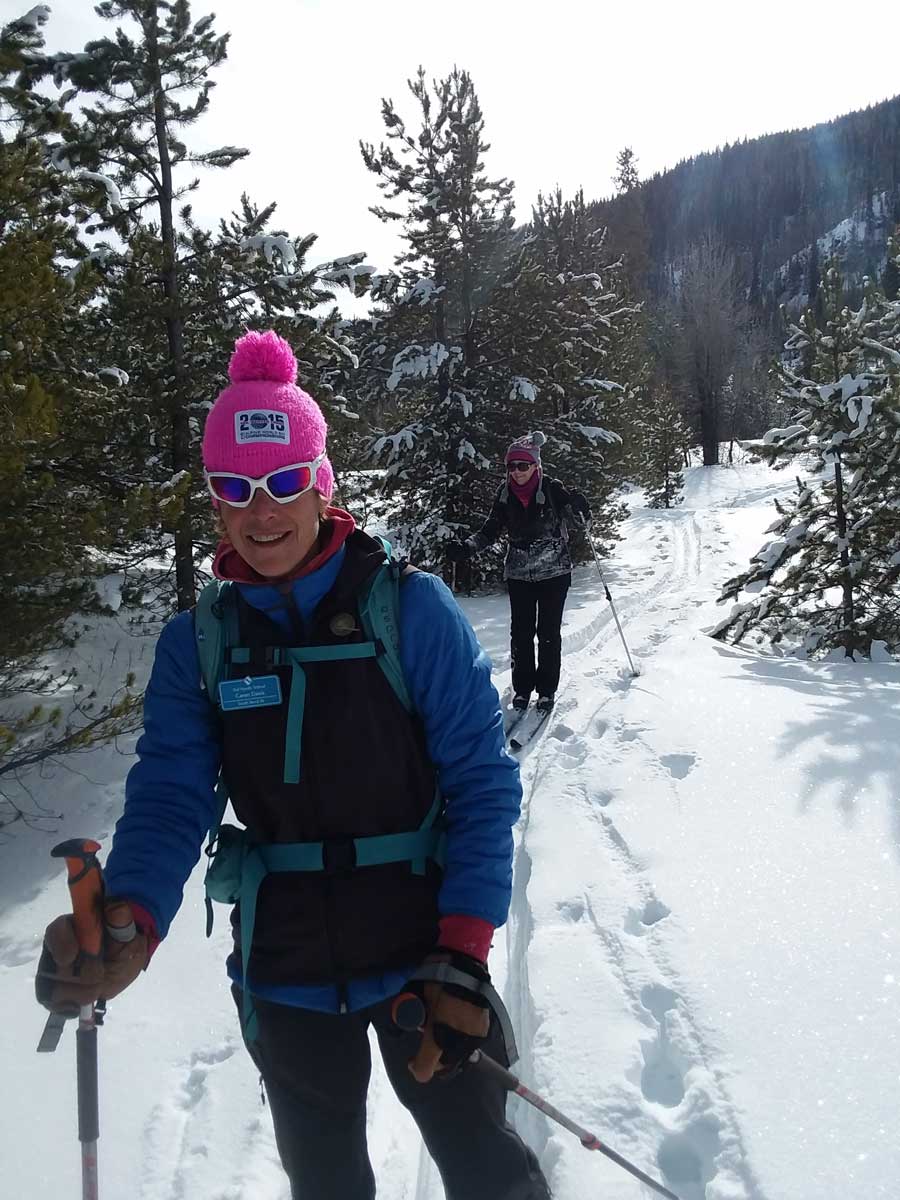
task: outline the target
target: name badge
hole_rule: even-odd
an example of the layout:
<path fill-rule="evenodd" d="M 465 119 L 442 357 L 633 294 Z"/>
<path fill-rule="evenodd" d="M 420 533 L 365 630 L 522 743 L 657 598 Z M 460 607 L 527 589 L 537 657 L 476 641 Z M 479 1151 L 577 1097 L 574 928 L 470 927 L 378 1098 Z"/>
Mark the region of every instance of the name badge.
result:
<path fill-rule="evenodd" d="M 280 679 L 275 675 L 221 681 L 219 685 L 219 697 L 222 710 L 228 711 L 280 705 L 282 700 Z"/>

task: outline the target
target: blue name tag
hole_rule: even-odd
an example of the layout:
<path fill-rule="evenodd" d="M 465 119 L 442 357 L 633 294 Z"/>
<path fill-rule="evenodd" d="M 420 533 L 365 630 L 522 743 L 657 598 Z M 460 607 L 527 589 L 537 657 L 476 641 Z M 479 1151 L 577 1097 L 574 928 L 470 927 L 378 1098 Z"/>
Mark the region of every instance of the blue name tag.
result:
<path fill-rule="evenodd" d="M 219 682 L 219 697 L 222 710 L 227 711 L 280 705 L 282 698 L 279 676 L 271 675 L 259 677 L 249 677 Z"/>

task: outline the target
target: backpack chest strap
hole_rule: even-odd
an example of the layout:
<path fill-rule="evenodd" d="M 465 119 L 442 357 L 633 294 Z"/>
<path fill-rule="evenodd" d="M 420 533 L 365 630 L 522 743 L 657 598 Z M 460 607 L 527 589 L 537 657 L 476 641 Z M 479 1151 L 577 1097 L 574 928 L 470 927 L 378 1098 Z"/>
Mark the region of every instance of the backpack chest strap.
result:
<path fill-rule="evenodd" d="M 285 783 L 300 783 L 302 730 L 306 693 L 306 677 L 303 667 L 304 663 L 339 661 L 376 658 L 382 652 L 379 644 L 373 641 L 359 643 L 292 647 L 266 647 L 263 654 L 265 665 L 291 667 L 291 673 L 285 742 L 283 779 Z M 258 653 L 247 647 L 236 646 L 229 650 L 231 665 L 251 664 Z"/>

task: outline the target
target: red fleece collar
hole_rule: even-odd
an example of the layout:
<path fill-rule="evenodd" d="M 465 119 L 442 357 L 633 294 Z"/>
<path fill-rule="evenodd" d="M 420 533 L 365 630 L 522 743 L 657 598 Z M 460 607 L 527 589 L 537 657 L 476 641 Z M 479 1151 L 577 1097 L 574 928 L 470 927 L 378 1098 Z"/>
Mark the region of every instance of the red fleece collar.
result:
<path fill-rule="evenodd" d="M 241 583 L 264 584 L 275 584 L 293 581 L 311 573 L 320 567 L 337 552 L 356 527 L 354 519 L 348 512 L 335 507 L 329 507 L 322 518 L 318 546 L 314 557 L 300 564 L 288 575 L 277 580 L 268 579 L 262 576 L 247 564 L 227 538 L 223 538 L 218 545 L 212 567 L 213 574 L 217 579 Z"/>

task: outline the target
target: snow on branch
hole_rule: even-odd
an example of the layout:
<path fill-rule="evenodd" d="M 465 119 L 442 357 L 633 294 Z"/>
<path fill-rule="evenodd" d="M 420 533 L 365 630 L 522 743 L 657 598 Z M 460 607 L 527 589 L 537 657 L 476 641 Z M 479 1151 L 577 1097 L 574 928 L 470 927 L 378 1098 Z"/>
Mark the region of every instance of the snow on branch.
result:
<path fill-rule="evenodd" d="M 126 371 L 114 366 L 107 366 L 99 369 L 97 373 L 101 376 L 109 376 L 115 381 L 118 386 L 126 386 L 130 380 L 130 376 Z"/>
<path fill-rule="evenodd" d="M 523 377 L 517 376 L 512 379 L 509 400 L 513 401 L 520 397 L 528 403 L 534 403 L 536 399 L 537 393 L 535 386 L 531 381 Z"/>
<path fill-rule="evenodd" d="M 326 265 L 331 269 L 322 272 L 320 276 L 322 281 L 344 285 L 350 289 L 354 290 L 357 278 L 369 278 L 375 273 L 375 267 L 368 263 L 356 261 L 362 256 L 353 255 L 338 259 Z"/>
<path fill-rule="evenodd" d="M 573 424 L 572 427 L 591 441 L 601 441 L 612 444 L 620 444 L 622 440 L 621 436 L 615 432 L 594 426 L 587 426 L 579 424 Z"/>
<path fill-rule="evenodd" d="M 275 235 L 257 234 L 244 239 L 240 243 L 242 250 L 255 250 L 263 253 L 267 261 L 271 266 L 275 253 L 279 255 L 282 263 L 285 267 L 296 266 L 297 257 L 294 247 L 289 238 L 284 235 Z"/>
<path fill-rule="evenodd" d="M 76 178 L 83 179 L 97 183 L 106 189 L 108 205 L 115 212 L 122 211 L 123 207 L 120 190 L 113 180 L 101 173 L 84 170 L 76 171 Z"/>
<path fill-rule="evenodd" d="M 29 10 L 27 13 L 11 22 L 12 25 L 34 32 L 41 26 L 47 24 L 51 14 L 51 10 L 48 5 L 38 4 Z"/>
<path fill-rule="evenodd" d="M 384 435 L 376 439 L 372 446 L 371 452 L 374 457 L 380 456 L 385 446 L 390 446 L 390 452 L 388 456 L 388 464 L 392 463 L 398 456 L 402 448 L 413 449 L 415 438 L 415 429 L 408 426 L 394 434 Z"/>
<path fill-rule="evenodd" d="M 394 391 L 403 378 L 424 378 L 435 377 L 443 364 L 453 357 L 459 358 L 459 351 L 456 347 L 452 353 L 441 343 L 435 343 L 426 350 L 418 344 L 413 344 L 406 347 L 396 355 L 393 360 L 391 373 L 386 382 L 387 390 Z"/>

